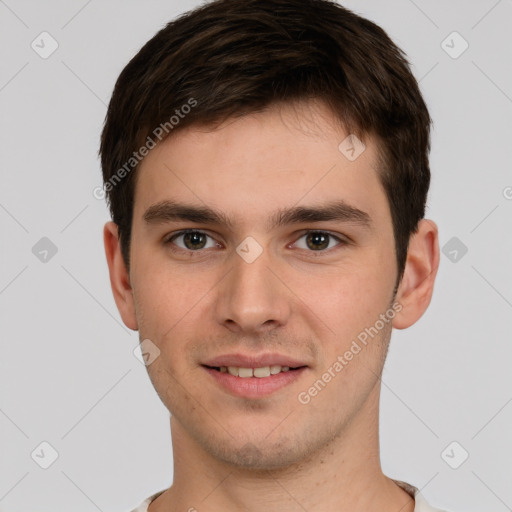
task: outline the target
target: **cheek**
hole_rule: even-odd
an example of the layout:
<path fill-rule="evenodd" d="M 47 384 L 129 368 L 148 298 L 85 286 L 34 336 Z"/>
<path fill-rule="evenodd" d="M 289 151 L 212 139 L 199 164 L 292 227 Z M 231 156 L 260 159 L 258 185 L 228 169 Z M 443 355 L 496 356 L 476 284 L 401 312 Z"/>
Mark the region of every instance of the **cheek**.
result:
<path fill-rule="evenodd" d="M 132 243 L 132 265 L 131 276 L 137 317 L 141 336 L 158 340 L 185 316 L 190 306 L 190 300 L 186 297 L 193 292 L 192 277 L 170 268 L 168 259 L 160 247 L 140 237 L 134 232 Z"/>
<path fill-rule="evenodd" d="M 330 340 L 328 346 L 334 348 L 339 351 L 344 349 L 364 329 L 373 325 L 378 319 L 380 314 L 385 312 L 388 307 L 393 287 L 393 273 L 391 269 L 378 268 L 370 264 L 359 267 L 353 266 L 349 269 L 339 270 L 315 279 L 314 286 L 309 286 L 310 294 L 305 294 L 307 288 L 303 288 L 301 295 L 306 298 L 304 302 L 310 307 L 317 324 L 320 320 L 325 326 L 325 332 Z"/>
<path fill-rule="evenodd" d="M 157 265 L 148 264 L 146 271 L 137 275 L 142 279 L 133 282 L 133 291 L 137 318 L 141 337 L 148 338 L 160 345 L 164 337 L 169 335 L 175 326 L 180 324 L 180 319 L 184 318 L 190 306 L 186 296 L 188 288 L 181 282 L 184 278 L 176 276 L 169 276 L 162 268 Z"/>
<path fill-rule="evenodd" d="M 162 357 L 159 363 L 165 361 L 165 367 L 174 374 L 182 373 L 185 368 L 194 364 L 188 346 L 197 339 L 203 339 L 205 326 L 207 330 L 212 309 L 208 294 L 219 280 L 215 275 L 197 272 L 187 273 L 178 270 L 165 262 L 157 263 L 147 260 L 144 265 L 145 271 L 138 274 L 139 279 L 132 283 L 140 340 L 149 339 L 159 348 Z M 155 370 L 159 365 L 155 364 L 148 367 Z"/>
<path fill-rule="evenodd" d="M 357 272 L 353 270 L 337 280 L 331 279 L 329 287 L 325 293 L 317 293 L 313 299 L 315 304 L 314 313 L 322 322 L 316 321 L 317 332 L 320 327 L 326 335 L 318 334 L 317 339 L 323 355 L 310 384 L 315 387 L 320 379 L 319 389 L 326 389 L 320 393 L 317 388 L 310 390 L 320 396 L 314 402 L 319 408 L 332 406 L 334 417 L 342 417 L 350 412 L 357 404 L 361 405 L 375 384 L 382 370 L 389 341 L 392 317 L 387 317 L 387 322 L 380 319 L 389 311 L 393 279 L 393 274 L 385 274 L 373 270 L 369 272 Z M 330 330 L 324 330 L 321 324 L 327 325 Z"/>

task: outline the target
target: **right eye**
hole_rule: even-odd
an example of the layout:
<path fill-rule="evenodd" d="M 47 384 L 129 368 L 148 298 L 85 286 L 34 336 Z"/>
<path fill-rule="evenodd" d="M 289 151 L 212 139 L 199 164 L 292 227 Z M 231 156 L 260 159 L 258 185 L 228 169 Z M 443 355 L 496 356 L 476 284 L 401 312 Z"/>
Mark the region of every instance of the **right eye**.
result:
<path fill-rule="evenodd" d="M 211 236 L 202 231 L 196 230 L 185 230 L 174 234 L 167 238 L 164 243 L 171 246 L 172 250 L 175 250 L 175 247 L 172 247 L 173 245 L 184 251 L 191 252 L 196 252 L 203 249 L 206 249 L 218 246 L 217 242 L 215 242 Z M 212 241 L 208 247 L 208 238 L 212 238 Z M 176 242 L 176 240 L 181 241 L 181 244 Z"/>

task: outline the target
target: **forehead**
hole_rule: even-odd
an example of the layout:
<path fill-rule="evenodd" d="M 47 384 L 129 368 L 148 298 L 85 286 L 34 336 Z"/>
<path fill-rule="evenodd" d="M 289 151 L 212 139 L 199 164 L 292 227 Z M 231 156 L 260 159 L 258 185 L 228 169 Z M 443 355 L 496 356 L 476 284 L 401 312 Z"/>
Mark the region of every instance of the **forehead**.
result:
<path fill-rule="evenodd" d="M 135 195 L 134 217 L 141 218 L 146 210 L 153 204 L 170 199 L 211 206 L 237 216 L 247 218 L 261 216 L 262 211 L 274 209 L 278 206 L 294 205 L 340 199 L 378 215 L 378 205 L 385 197 L 377 171 L 378 154 L 376 143 L 370 136 L 365 136 L 364 145 L 351 134 L 347 133 L 329 109 L 321 103 L 309 103 L 275 106 L 267 110 L 228 120 L 216 128 L 194 125 L 177 132 L 153 149 L 139 165 Z"/>

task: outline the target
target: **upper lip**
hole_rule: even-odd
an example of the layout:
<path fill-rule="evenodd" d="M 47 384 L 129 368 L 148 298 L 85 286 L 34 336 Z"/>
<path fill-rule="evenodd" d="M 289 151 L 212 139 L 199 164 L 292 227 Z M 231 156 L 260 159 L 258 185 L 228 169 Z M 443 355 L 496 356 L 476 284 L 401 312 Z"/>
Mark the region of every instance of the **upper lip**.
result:
<path fill-rule="evenodd" d="M 246 368 L 259 368 L 272 365 L 287 366 L 291 368 L 296 368 L 308 365 L 305 363 L 285 355 L 273 353 L 268 353 L 266 354 L 255 355 L 233 354 L 229 354 L 221 355 L 206 361 L 203 365 L 212 367 L 231 366 Z"/>

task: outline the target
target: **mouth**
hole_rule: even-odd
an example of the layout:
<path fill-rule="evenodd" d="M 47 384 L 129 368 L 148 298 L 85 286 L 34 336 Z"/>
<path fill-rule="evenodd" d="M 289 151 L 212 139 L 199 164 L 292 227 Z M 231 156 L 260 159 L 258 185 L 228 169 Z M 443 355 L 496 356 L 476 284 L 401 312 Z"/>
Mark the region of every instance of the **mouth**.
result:
<path fill-rule="evenodd" d="M 218 366 L 202 365 L 214 382 L 221 390 L 237 397 L 249 399 L 259 399 L 267 397 L 288 386 L 300 379 L 303 373 L 307 371 L 308 366 L 289 366 L 273 365 L 253 367 L 223 366 Z"/>
<path fill-rule="evenodd" d="M 265 378 L 282 373 L 298 370 L 302 368 L 306 368 L 306 366 L 293 367 L 277 365 L 272 365 L 254 368 L 233 366 L 214 366 L 202 365 L 208 368 L 214 370 L 220 373 L 227 373 L 235 377 L 245 378 L 249 378 L 253 377 L 258 378 Z"/>

